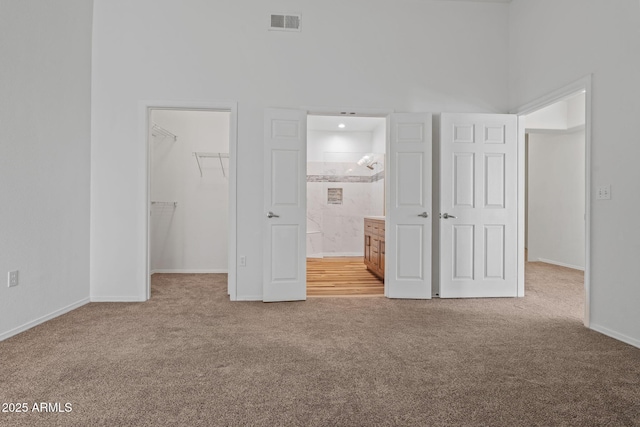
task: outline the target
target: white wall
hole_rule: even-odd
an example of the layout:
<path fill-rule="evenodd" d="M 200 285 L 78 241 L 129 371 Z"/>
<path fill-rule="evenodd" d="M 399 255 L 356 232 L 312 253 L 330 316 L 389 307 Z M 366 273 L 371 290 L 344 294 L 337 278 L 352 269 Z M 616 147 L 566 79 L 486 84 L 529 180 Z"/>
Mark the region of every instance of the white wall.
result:
<path fill-rule="evenodd" d="M 564 101 L 560 101 L 542 109 L 534 112 L 526 116 L 526 125 L 527 129 L 563 130 L 566 130 L 567 122 L 567 103 Z"/>
<path fill-rule="evenodd" d="M 585 126 L 585 111 L 586 95 L 582 93 L 566 101 L 567 107 L 567 124 L 566 129 L 573 129 L 580 128 Z"/>
<path fill-rule="evenodd" d="M 574 95 L 568 99 L 560 101 L 529 114 L 526 117 L 525 125 L 527 130 L 577 130 L 584 127 L 585 123 L 585 103 L 586 101 L 584 92 Z"/>
<path fill-rule="evenodd" d="M 632 225 L 633 213 L 640 211 L 640 199 L 636 196 L 640 173 L 638 162 L 640 155 L 640 142 L 635 124 L 640 116 L 640 84 L 638 80 L 640 73 L 640 6 L 639 0 L 619 0 L 612 2 L 597 0 L 512 0 L 510 7 L 510 104 L 514 109 L 566 85 L 588 74 L 593 75 L 592 108 L 592 171 L 591 278 L 591 328 L 640 346 L 640 289 L 638 283 L 637 261 L 640 257 L 640 227 Z M 595 200 L 595 187 L 611 184 L 612 200 Z"/>
<path fill-rule="evenodd" d="M 362 256 L 364 252 L 364 216 L 382 216 L 384 212 L 384 179 L 375 179 L 376 174 L 384 170 L 384 153 L 372 153 L 374 142 L 374 132 L 308 131 L 307 148 L 307 174 L 313 181 L 307 182 L 307 256 L 313 257 L 328 256 Z M 329 188 L 341 188 L 343 193 L 343 202 L 339 204 L 329 204 L 327 200 Z M 366 155 L 378 163 L 373 170 L 356 163 Z"/>
<path fill-rule="evenodd" d="M 386 143 L 387 139 L 386 136 L 387 132 L 386 120 L 384 120 L 373 130 L 372 135 L 372 147 L 371 151 L 377 153 L 386 153 Z"/>
<path fill-rule="evenodd" d="M 309 130 L 307 133 L 307 162 L 316 163 L 316 162 L 323 163 L 331 160 L 326 158 L 326 153 L 367 153 L 372 151 L 372 132 L 323 131 L 315 130 Z M 312 170 L 311 172 L 317 172 Z"/>
<path fill-rule="evenodd" d="M 584 269 L 585 222 L 584 217 L 585 198 L 584 193 L 585 184 L 584 171 L 585 135 L 583 131 L 564 134 L 529 134 L 528 169 L 528 261 L 541 261 L 578 269 Z"/>
<path fill-rule="evenodd" d="M 262 299 L 262 244 L 263 217 L 262 168 L 263 114 L 265 107 L 333 107 L 390 108 L 400 111 L 450 111 L 505 112 L 508 106 L 507 80 L 508 4 L 401 0 L 392 2 L 385 0 L 322 1 L 261 0 L 204 2 L 197 0 L 96 0 L 93 40 L 92 153 L 92 184 L 91 298 L 136 300 L 145 298 L 145 262 L 144 237 L 139 233 L 145 217 L 145 150 L 140 128 L 140 100 L 172 100 L 200 102 L 218 100 L 238 101 L 238 232 L 237 253 L 246 257 L 247 266 L 238 268 L 237 293 L 240 299 Z M 303 14 L 302 32 L 268 32 L 269 13 L 289 11 Z"/>
<path fill-rule="evenodd" d="M 87 302 L 89 295 L 89 197 L 91 50 L 92 0 L 62 0 L 54 2 L 35 0 L 0 1 L 0 7 L 0 139 L 0 282 L 0 340 Z M 19 270 L 19 286 L 7 288 L 7 272 L 11 270 Z"/>
<path fill-rule="evenodd" d="M 152 272 L 197 273 L 211 272 L 216 273 L 227 272 L 228 249 L 229 159 L 222 159 L 223 171 L 219 158 L 201 158 L 202 177 L 193 152 L 229 153 L 229 112 L 161 110 L 152 110 L 151 122 L 177 135 L 177 140 L 159 135 L 151 139 L 150 150 L 152 172 L 151 183 L 151 201 L 177 202 L 177 206 L 158 204 L 152 204 L 150 230 L 150 263 Z"/>
<path fill-rule="evenodd" d="M 380 123 L 373 131 L 372 138 L 372 152 L 375 153 L 386 153 L 387 130 L 386 120 Z M 372 191 L 375 195 L 380 193 L 381 197 L 375 199 L 373 203 L 380 203 L 380 205 L 374 205 L 372 211 L 380 213 L 375 215 L 385 216 L 386 212 L 386 207 L 385 200 L 386 196 L 385 189 L 385 184 L 386 174 L 383 179 L 376 181 L 372 184 L 373 188 Z M 381 163 L 385 171 L 387 167 L 386 162 L 387 156 L 385 154 L 384 159 Z"/>

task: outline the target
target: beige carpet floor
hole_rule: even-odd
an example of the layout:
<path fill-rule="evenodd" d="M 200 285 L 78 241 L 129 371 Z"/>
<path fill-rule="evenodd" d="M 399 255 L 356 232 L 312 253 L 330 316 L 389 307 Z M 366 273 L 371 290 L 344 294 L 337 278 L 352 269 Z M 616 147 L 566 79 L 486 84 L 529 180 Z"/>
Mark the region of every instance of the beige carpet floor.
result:
<path fill-rule="evenodd" d="M 412 301 L 380 298 L 323 298 L 295 303 L 228 302 L 224 275 L 153 275 L 152 299 L 145 303 L 92 303 L 0 343 L 0 403 L 27 403 L 27 413 L 0 413 L 0 426 L 527 426 L 640 426 L 640 350 L 582 327 L 582 274 L 573 270 L 541 264 L 527 264 L 527 297 L 518 299 L 487 299 Z M 35 412 L 32 405 L 43 402 L 71 406 L 71 412 Z"/>

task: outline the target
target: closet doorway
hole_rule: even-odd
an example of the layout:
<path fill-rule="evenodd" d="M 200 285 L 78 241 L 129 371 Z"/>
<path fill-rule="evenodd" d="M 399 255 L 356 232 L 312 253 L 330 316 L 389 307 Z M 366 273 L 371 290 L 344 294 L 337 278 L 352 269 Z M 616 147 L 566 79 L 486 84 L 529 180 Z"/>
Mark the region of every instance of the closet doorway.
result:
<path fill-rule="evenodd" d="M 366 251 L 365 218 L 375 218 L 384 227 L 385 205 L 385 158 L 387 133 L 386 118 L 339 115 L 308 115 L 307 120 L 307 225 L 306 245 L 307 255 L 307 296 L 384 296 L 384 246 L 379 246 L 380 239 L 384 242 L 384 228 L 376 242 L 376 261 L 382 264 L 375 275 L 365 264 Z"/>
<path fill-rule="evenodd" d="M 149 113 L 148 141 L 149 145 L 149 204 L 148 257 L 150 281 L 155 283 L 161 275 L 172 274 L 200 275 L 205 274 L 229 274 L 230 256 L 230 243 L 234 243 L 231 231 L 232 198 L 230 188 L 232 165 L 230 161 L 230 149 L 232 113 L 228 111 L 196 110 L 161 108 L 150 108 Z M 193 280 L 203 281 L 204 276 L 193 276 Z M 212 281 L 223 278 L 211 276 Z"/>

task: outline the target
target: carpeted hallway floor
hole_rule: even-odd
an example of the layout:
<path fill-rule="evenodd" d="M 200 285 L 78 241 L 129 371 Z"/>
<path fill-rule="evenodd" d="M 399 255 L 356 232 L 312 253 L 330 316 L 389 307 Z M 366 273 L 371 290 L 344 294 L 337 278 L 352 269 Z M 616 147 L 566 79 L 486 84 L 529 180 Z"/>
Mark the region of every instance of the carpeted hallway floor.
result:
<path fill-rule="evenodd" d="M 154 275 L 151 301 L 144 303 L 93 303 L 0 343 L 0 402 L 28 403 L 28 413 L 0 413 L 0 426 L 436 426 L 640 426 L 640 350 L 582 327 L 582 273 L 556 266 L 527 264 L 527 297 L 519 299 L 486 299 L 413 301 L 378 298 L 324 298 L 295 303 L 228 302 L 224 275 Z M 71 403 L 71 413 L 33 412 L 33 403 Z"/>

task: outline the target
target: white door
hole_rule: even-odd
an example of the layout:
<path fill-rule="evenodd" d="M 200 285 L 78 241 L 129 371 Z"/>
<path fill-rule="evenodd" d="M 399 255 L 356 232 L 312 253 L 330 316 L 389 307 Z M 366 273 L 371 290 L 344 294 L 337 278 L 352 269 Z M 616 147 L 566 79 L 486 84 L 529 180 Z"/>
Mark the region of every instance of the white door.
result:
<path fill-rule="evenodd" d="M 387 179 L 388 202 L 386 216 L 386 260 L 385 295 L 390 298 L 430 299 L 432 291 L 431 282 L 432 209 L 432 115 L 427 113 L 391 114 L 390 138 L 388 150 L 389 164 Z"/>
<path fill-rule="evenodd" d="M 263 302 L 302 300 L 306 300 L 306 112 L 297 110 L 267 109 L 265 113 L 264 128 L 264 225 L 265 223 Z"/>
<path fill-rule="evenodd" d="M 483 114 L 441 114 L 440 177 L 440 296 L 444 298 L 471 297 L 517 297 L 517 117 L 513 115 Z"/>

